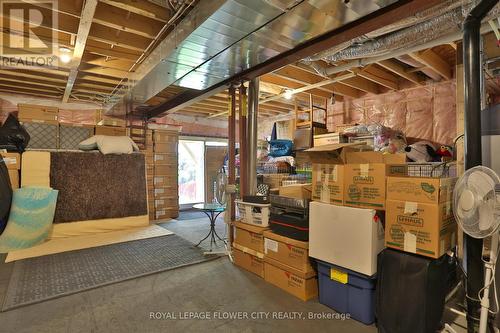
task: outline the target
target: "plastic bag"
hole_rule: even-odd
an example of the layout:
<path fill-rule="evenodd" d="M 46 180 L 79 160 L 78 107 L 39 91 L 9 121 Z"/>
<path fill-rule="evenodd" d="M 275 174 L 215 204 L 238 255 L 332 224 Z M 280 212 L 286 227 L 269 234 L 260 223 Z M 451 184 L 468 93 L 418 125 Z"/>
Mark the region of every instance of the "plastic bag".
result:
<path fill-rule="evenodd" d="M 292 154 L 293 146 L 293 142 L 290 140 L 278 139 L 280 140 L 272 140 L 269 142 L 270 148 L 269 156 L 274 157 L 288 156 Z"/>
<path fill-rule="evenodd" d="M 10 114 L 4 124 L 0 128 L 0 149 L 6 149 L 7 151 L 18 152 L 22 153 L 26 148 L 30 140 L 30 136 L 28 133 L 15 117 L 11 114 Z"/>
<path fill-rule="evenodd" d="M 6 225 L 9 215 L 10 208 L 12 199 L 12 190 L 9 176 L 7 167 L 4 161 L 0 155 L 0 234 L 2 233 Z"/>

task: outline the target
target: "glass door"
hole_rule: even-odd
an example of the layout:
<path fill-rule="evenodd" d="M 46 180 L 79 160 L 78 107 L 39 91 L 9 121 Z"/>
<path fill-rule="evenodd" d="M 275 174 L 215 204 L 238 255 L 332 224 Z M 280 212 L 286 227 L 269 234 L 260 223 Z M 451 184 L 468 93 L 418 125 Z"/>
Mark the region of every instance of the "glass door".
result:
<path fill-rule="evenodd" d="M 194 140 L 187 140 L 179 139 L 179 204 L 184 206 L 196 203 L 204 202 L 205 196 L 205 143 L 204 141 Z"/>

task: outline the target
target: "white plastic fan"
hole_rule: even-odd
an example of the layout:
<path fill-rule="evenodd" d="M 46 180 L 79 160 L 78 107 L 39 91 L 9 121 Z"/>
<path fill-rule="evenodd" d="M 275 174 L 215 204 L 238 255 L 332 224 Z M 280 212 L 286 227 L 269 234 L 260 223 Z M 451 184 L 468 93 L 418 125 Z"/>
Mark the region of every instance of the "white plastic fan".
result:
<path fill-rule="evenodd" d="M 498 248 L 500 225 L 500 177 L 492 170 L 483 166 L 478 166 L 467 170 L 459 179 L 455 187 L 453 194 L 453 210 L 457 221 L 463 231 L 472 237 L 480 239 L 491 236 L 491 245 L 489 251 L 489 260 L 485 262 L 485 285 L 479 293 L 478 297 L 481 301 L 481 311 L 479 333 L 486 332 L 487 328 L 488 312 L 490 311 L 489 296 L 489 288 L 494 283 L 496 262 L 498 254 Z M 498 298 L 495 293 L 496 307 L 498 310 Z"/>
<path fill-rule="evenodd" d="M 225 205 L 227 201 L 227 197 L 226 192 L 228 184 L 228 178 L 225 172 L 222 171 L 218 173 L 215 186 L 215 198 L 217 202 L 221 205 Z"/>
<path fill-rule="evenodd" d="M 454 213 L 458 223 L 465 233 L 475 238 L 485 238 L 497 232 L 500 225 L 500 196 L 498 192 L 500 185 L 500 177 L 492 170 L 486 167 L 479 166 L 467 170 L 463 176 L 458 181 L 455 187 L 453 196 L 454 206 Z"/>

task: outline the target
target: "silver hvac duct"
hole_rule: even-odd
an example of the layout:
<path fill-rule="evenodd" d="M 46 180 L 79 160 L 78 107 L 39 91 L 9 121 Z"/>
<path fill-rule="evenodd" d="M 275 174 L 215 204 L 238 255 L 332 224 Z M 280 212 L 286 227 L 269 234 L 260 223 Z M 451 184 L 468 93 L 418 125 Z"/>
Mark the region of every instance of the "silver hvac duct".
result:
<path fill-rule="evenodd" d="M 443 14 L 431 18 L 425 17 L 418 24 L 373 39 L 365 38 L 366 42 L 346 47 L 344 45 L 328 50 L 332 53 L 321 52 L 321 59 L 330 62 L 336 62 L 342 60 L 352 60 L 347 63 L 342 65 L 325 69 L 317 66 L 313 61 L 317 59 L 317 56 L 311 57 L 304 59 L 305 63 L 313 67 L 320 75 L 329 76 L 349 69 L 353 67 L 359 67 L 374 63 L 389 58 L 395 58 L 402 55 L 422 50 L 423 46 L 431 47 L 455 40 L 461 39 L 462 35 L 461 27 L 464 17 L 464 13 L 469 11 L 471 3 L 468 3 L 464 6 L 443 7 L 453 9 L 443 12 L 443 8 L 439 9 Z M 500 5 L 497 4 L 486 17 L 487 20 L 500 16 Z M 375 32 L 374 36 L 380 33 Z M 490 28 L 484 27 L 489 30 Z"/>
<path fill-rule="evenodd" d="M 258 77 L 249 81 L 248 96 L 248 104 L 247 127 L 247 157 L 248 187 L 248 191 L 249 195 L 255 195 L 257 192 L 257 176 L 256 172 L 257 166 L 257 123 L 259 100 L 259 85 L 260 81 Z"/>

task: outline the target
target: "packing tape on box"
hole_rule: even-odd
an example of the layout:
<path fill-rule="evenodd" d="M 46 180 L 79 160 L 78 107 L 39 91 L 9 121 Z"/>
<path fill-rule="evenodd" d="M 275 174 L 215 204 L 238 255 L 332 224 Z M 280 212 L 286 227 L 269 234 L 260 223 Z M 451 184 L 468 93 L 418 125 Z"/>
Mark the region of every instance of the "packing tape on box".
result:
<path fill-rule="evenodd" d="M 17 164 L 17 159 L 15 158 L 7 157 L 3 157 L 3 159 L 6 165 L 13 165 Z"/>
<path fill-rule="evenodd" d="M 412 214 L 417 213 L 418 207 L 418 203 L 414 202 L 405 202 L 404 210 L 404 214 Z"/>
<path fill-rule="evenodd" d="M 404 251 L 412 253 L 416 253 L 416 249 L 417 239 L 416 235 L 413 234 L 409 232 L 405 232 L 404 235 Z"/>
<path fill-rule="evenodd" d="M 333 182 L 337 182 L 338 174 L 338 170 L 336 165 L 335 164 L 331 170 L 329 177 Z"/>
<path fill-rule="evenodd" d="M 451 201 L 447 201 L 446 204 L 446 212 L 445 210 L 446 216 L 449 216 L 451 213 Z"/>
<path fill-rule="evenodd" d="M 369 173 L 369 164 L 360 164 L 360 175 L 363 177 L 367 177 Z"/>

